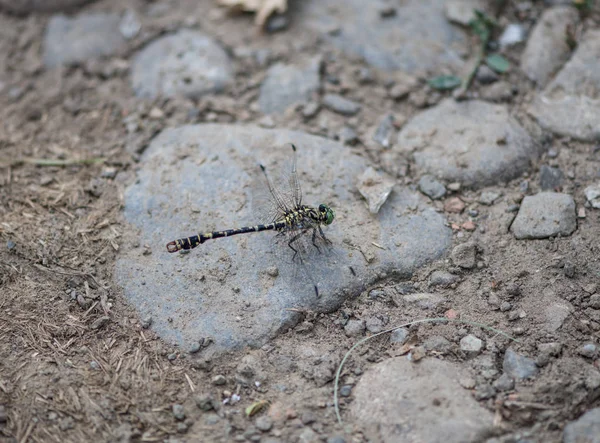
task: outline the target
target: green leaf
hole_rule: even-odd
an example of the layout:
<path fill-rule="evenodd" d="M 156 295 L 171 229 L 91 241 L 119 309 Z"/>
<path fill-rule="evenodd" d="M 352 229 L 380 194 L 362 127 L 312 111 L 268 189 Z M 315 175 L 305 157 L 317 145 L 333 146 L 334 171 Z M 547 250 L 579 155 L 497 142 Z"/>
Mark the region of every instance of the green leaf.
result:
<path fill-rule="evenodd" d="M 469 24 L 474 34 L 478 36 L 481 42 L 486 45 L 490 38 L 493 28 L 497 26 L 497 24 L 495 20 L 487 15 L 483 12 L 479 10 L 474 10 L 475 18 L 470 20 Z"/>
<path fill-rule="evenodd" d="M 428 84 L 433 88 L 439 90 L 450 90 L 456 88 L 462 84 L 462 79 L 456 76 L 452 75 L 441 75 L 443 76 L 438 76 L 428 80 Z"/>
<path fill-rule="evenodd" d="M 498 73 L 503 73 L 507 72 L 510 68 L 510 62 L 506 58 L 499 54 L 491 54 L 486 59 L 486 63 L 490 68 Z"/>

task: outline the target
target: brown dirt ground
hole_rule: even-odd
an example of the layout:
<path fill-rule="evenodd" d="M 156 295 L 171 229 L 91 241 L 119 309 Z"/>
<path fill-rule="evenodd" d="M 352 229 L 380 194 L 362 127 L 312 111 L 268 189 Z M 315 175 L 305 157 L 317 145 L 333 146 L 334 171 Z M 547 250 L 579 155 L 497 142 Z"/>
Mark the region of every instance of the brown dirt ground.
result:
<path fill-rule="evenodd" d="M 141 45 L 161 33 L 199 21 L 203 30 L 217 37 L 230 49 L 243 46 L 268 46 L 280 60 L 324 52 L 315 37 L 292 31 L 272 36 L 258 35 L 249 18 L 228 18 L 211 2 L 186 0 L 159 18 L 141 17 L 145 32 L 132 41 L 125 52 L 104 62 L 90 62 L 76 67 L 44 70 L 41 61 L 42 36 L 48 16 L 17 17 L 0 14 L 0 78 L 14 94 L 0 93 L 0 278 L 0 401 L 7 413 L 6 423 L 0 423 L 0 441 L 161 441 L 173 436 L 182 440 L 228 441 L 250 429 L 254 420 L 245 417 L 244 408 L 258 400 L 270 400 L 276 437 L 292 441 L 302 427 L 301 413 L 313 410 L 318 418 L 311 427 L 324 435 L 346 432 L 351 441 L 378 440 L 350 422 L 346 427 L 337 426 L 331 407 L 333 387 L 329 380 L 342 356 L 354 341 L 343 334 L 343 318 L 379 316 L 390 326 L 423 316 L 423 311 L 394 303 L 395 281 L 382 281 L 380 289 L 390 297 L 372 298 L 367 292 L 338 312 L 329 315 L 306 313 L 305 321 L 260 350 L 249 350 L 210 360 L 195 358 L 160 340 L 142 324 L 111 278 L 118 250 L 135 242 L 121 218 L 124 187 L 134 180 L 137 157 L 160 128 L 201 121 L 256 122 L 262 117 L 254 105 L 265 69 L 252 60 L 236 59 L 238 73 L 235 84 L 224 95 L 207 97 L 197 102 L 181 99 L 142 101 L 133 97 L 128 81 L 129 56 Z M 564 351 L 535 381 L 521 384 L 517 393 L 484 401 L 508 432 L 531 427 L 546 441 L 559 440 L 563 425 L 586 410 L 600 405 L 599 393 L 585 389 L 586 368 L 600 363 L 582 360 L 576 350 L 584 343 L 600 339 L 600 313 L 587 307 L 590 286 L 599 283 L 600 213 L 589 210 L 572 238 L 519 243 L 506 233 L 505 207 L 481 208 L 485 232 L 469 233 L 481 246 L 480 267 L 461 276 L 461 283 L 441 291 L 450 300 L 431 314 L 440 315 L 452 307 L 464 318 L 489 324 L 519 336 L 522 352 L 535 356 L 537 343 L 559 341 Z M 368 153 L 374 161 L 383 161 L 380 149 L 366 141 L 370 130 L 387 110 L 408 117 L 418 111 L 415 100 L 396 102 L 389 98 L 386 85 L 393 75 L 379 75 L 372 84 L 358 85 L 356 71 L 362 63 L 327 48 L 324 57 L 327 74 L 338 76 L 339 84 L 323 83 L 326 92 L 346 92 L 366 105 L 360 117 L 348 120 L 329 113 L 329 130 L 350 122 L 364 141 L 351 149 Z M 558 158 L 539 160 L 575 174 L 563 187 L 583 207 L 582 189 L 597 179 L 600 157 L 597 147 L 554 138 L 546 143 L 560 152 Z M 394 353 L 385 338 L 378 338 L 351 359 L 343 374 L 354 377 Z M 537 326 L 544 323 L 542 296 L 569 300 L 575 309 L 558 332 L 548 334 Z M 242 400 L 236 405 L 219 407 L 219 425 L 207 425 L 194 397 L 210 393 L 219 405 L 226 392 L 240 394 Z M 505 313 L 490 309 L 485 298 L 492 292 L 519 305 L 531 321 L 511 322 Z M 247 358 L 259 358 L 264 386 L 242 386 L 235 378 Z M 460 326 L 451 325 L 422 325 L 412 329 L 420 342 L 431 335 L 443 335 L 452 341 L 460 339 Z M 304 121 L 299 112 L 289 112 L 277 119 L 277 126 L 327 133 L 316 120 Z M 520 91 L 512 104 L 517 115 L 533 89 L 515 70 L 507 78 Z M 142 9 L 148 2 L 106 0 L 87 6 L 86 10 L 123 11 L 127 5 Z M 449 262 L 442 261 L 418 272 L 410 283 L 425 291 L 431 270 L 449 268 Z M 506 204 L 519 200 L 518 180 L 503 189 Z M 424 96 L 428 105 L 437 102 L 443 95 L 422 86 L 414 96 Z M 183 404 L 188 417 L 181 423 L 172 414 L 172 405 Z M 139 123 L 140 131 L 129 135 L 123 122 L 127 117 Z M 315 353 L 332 357 L 315 365 L 302 362 Z M 34 164 L 39 158 L 65 161 L 64 166 Z M 467 202 L 476 201 L 477 193 L 462 190 L 460 196 Z M 505 288 L 515 284 L 521 288 L 517 301 Z M 224 387 L 211 384 L 215 374 L 227 377 Z M 515 16 L 513 4 L 503 14 L 502 23 Z M 463 223 L 467 215 L 449 215 L 450 222 Z M 151 118 L 152 108 L 163 110 L 164 117 Z M 536 186 L 538 164 L 528 178 Z M 597 15 L 587 19 L 586 26 L 600 23 Z M 289 387 L 285 394 L 274 388 L 280 383 Z M 444 357 L 462 363 L 459 353 Z M 408 185 L 416 178 L 407 176 L 400 179 Z M 503 350 L 508 344 L 500 339 L 495 344 Z M 103 163 L 82 163 L 97 158 L 105 159 Z M 464 327 L 485 337 L 490 333 Z M 511 60 L 517 61 L 520 49 L 515 49 Z M 564 267 L 576 269 L 572 278 Z M 342 411 L 351 400 L 342 399 Z M 190 118 L 190 108 L 199 112 Z"/>

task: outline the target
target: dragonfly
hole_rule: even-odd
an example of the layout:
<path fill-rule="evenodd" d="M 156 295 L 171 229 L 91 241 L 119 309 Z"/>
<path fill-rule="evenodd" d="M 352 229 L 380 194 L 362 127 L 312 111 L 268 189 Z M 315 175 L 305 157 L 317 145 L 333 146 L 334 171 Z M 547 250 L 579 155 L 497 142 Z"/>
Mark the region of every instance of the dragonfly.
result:
<path fill-rule="evenodd" d="M 292 153 L 292 163 L 288 178 L 288 189 L 284 191 L 274 186 L 264 165 L 259 165 L 266 182 L 270 196 L 271 205 L 273 209 L 268 223 L 210 232 L 205 232 L 171 241 L 166 245 L 168 252 L 172 253 L 180 251 L 193 249 L 209 240 L 213 240 L 238 235 L 266 231 L 275 231 L 279 240 L 283 240 L 293 252 L 292 261 L 303 263 L 310 254 L 307 253 L 307 246 L 313 247 L 319 252 L 325 247 L 331 244 L 330 240 L 326 237 L 322 227 L 332 224 L 335 218 L 335 211 L 329 206 L 325 204 L 314 206 L 304 204 L 301 187 L 298 179 L 296 146 L 291 143 Z M 319 294 L 317 285 L 313 283 L 315 293 L 318 298 Z"/>

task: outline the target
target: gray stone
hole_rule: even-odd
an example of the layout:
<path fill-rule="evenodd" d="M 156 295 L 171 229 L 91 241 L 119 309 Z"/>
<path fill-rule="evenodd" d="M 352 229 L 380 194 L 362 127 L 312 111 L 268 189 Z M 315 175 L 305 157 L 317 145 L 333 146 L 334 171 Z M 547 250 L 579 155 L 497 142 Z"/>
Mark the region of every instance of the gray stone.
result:
<path fill-rule="evenodd" d="M 407 303 L 415 304 L 419 307 L 423 309 L 433 309 L 441 303 L 445 301 L 445 299 L 442 295 L 434 293 L 415 293 L 411 294 L 407 294 L 402 296 L 402 300 Z"/>
<path fill-rule="evenodd" d="M 476 257 L 477 247 L 475 243 L 471 242 L 467 242 L 458 245 L 453 248 L 451 255 L 452 260 L 455 265 L 467 269 L 473 269 L 476 265 Z"/>
<path fill-rule="evenodd" d="M 540 343 L 537 347 L 539 352 L 547 355 L 556 357 L 560 356 L 562 349 L 562 344 L 558 342 L 553 342 L 549 343 Z"/>
<path fill-rule="evenodd" d="M 118 53 L 125 45 L 126 41 L 119 31 L 120 16 L 116 14 L 94 13 L 90 14 L 82 14 L 72 18 L 61 15 L 57 15 L 51 18 L 47 26 L 44 38 L 43 60 L 46 67 L 53 67 L 59 65 L 77 64 L 89 59 L 94 59 L 108 56 Z"/>
<path fill-rule="evenodd" d="M 594 358 L 597 352 L 598 348 L 599 347 L 592 343 L 587 343 L 579 348 L 578 353 L 579 351 L 579 354 L 587 358 Z"/>
<path fill-rule="evenodd" d="M 521 68 L 528 78 L 544 87 L 554 74 L 569 58 L 571 51 L 566 38 L 566 31 L 568 26 L 574 26 L 578 20 L 578 14 L 577 9 L 571 6 L 557 6 L 545 10 L 531 33 L 521 57 Z"/>
<path fill-rule="evenodd" d="M 545 322 L 545 329 L 550 332 L 554 332 L 561 328 L 564 322 L 568 317 L 571 313 L 573 309 L 571 305 L 564 301 L 557 301 L 559 302 L 549 303 L 544 310 Z"/>
<path fill-rule="evenodd" d="M 431 175 L 425 175 L 419 180 L 418 184 L 419 190 L 429 197 L 434 200 L 439 199 L 445 196 L 446 192 L 444 185 L 437 180 Z"/>
<path fill-rule="evenodd" d="M 263 416 L 258 417 L 255 423 L 257 429 L 258 429 L 264 432 L 268 432 L 273 426 L 273 419 L 267 415 L 263 415 Z"/>
<path fill-rule="evenodd" d="M 506 47 L 513 46 L 522 42 L 525 40 L 525 30 L 523 26 L 519 23 L 512 23 L 507 25 L 498 40 L 498 42 L 502 48 Z"/>
<path fill-rule="evenodd" d="M 435 70 L 437 72 L 446 68 L 460 68 L 464 63 L 459 54 L 466 52 L 468 41 L 466 34 L 462 29 L 449 23 L 444 14 L 444 2 L 437 0 L 406 0 L 400 3 L 395 2 L 395 14 L 384 18 L 376 12 L 376 7 L 366 9 L 364 0 L 347 0 L 342 3 L 337 0 L 322 0 L 311 2 L 297 2 L 297 20 L 312 31 L 321 34 L 323 38 L 350 55 L 362 58 L 369 64 L 382 70 L 399 70 L 412 74 Z"/>
<path fill-rule="evenodd" d="M 515 383 L 514 379 L 509 376 L 508 374 L 504 373 L 498 379 L 494 381 L 493 386 L 495 389 L 502 392 L 507 391 L 514 389 Z"/>
<path fill-rule="evenodd" d="M 358 336 L 363 335 L 366 329 L 365 320 L 349 320 L 345 326 L 344 329 L 346 336 L 350 337 L 354 337 Z"/>
<path fill-rule="evenodd" d="M 481 94 L 481 98 L 487 101 L 495 102 L 499 102 L 510 101 L 513 97 L 513 85 L 506 81 L 502 80 L 493 84 L 482 89 Z"/>
<path fill-rule="evenodd" d="M 196 31 L 184 29 L 174 34 L 161 37 L 150 43 L 137 54 L 131 67 L 131 81 L 133 89 L 138 97 L 148 98 L 184 96 L 192 98 L 196 98 L 209 93 L 220 92 L 232 81 L 233 71 L 230 59 L 224 49 L 211 38 Z"/>
<path fill-rule="evenodd" d="M 134 10 L 132 9 L 127 9 L 123 15 L 119 24 L 119 29 L 123 37 L 128 40 L 132 39 L 137 36 L 141 28 L 141 23 Z"/>
<path fill-rule="evenodd" d="M 429 284 L 432 286 L 439 286 L 446 287 L 451 285 L 455 283 L 459 280 L 458 276 L 445 271 L 433 271 L 429 278 Z"/>
<path fill-rule="evenodd" d="M 448 353 L 453 349 L 453 344 L 443 336 L 435 335 L 424 341 L 423 346 L 427 351 L 433 351 L 438 352 L 444 354 Z"/>
<path fill-rule="evenodd" d="M 173 415 L 176 419 L 181 421 L 185 419 L 186 415 L 185 414 L 184 407 L 180 404 L 174 404 L 172 407 L 172 411 Z"/>
<path fill-rule="evenodd" d="M 508 376 L 517 380 L 521 380 L 535 377 L 539 371 L 534 360 L 519 354 L 509 348 L 506 350 L 503 365 L 503 370 Z"/>
<path fill-rule="evenodd" d="M 324 106 L 331 110 L 340 114 L 349 116 L 357 113 L 361 110 L 361 105 L 353 101 L 336 94 L 326 94 L 323 98 L 322 102 Z"/>
<path fill-rule="evenodd" d="M 398 328 L 393 331 L 390 336 L 390 340 L 393 344 L 394 343 L 404 344 L 408 338 L 409 334 L 409 333 L 408 329 L 404 328 Z"/>
<path fill-rule="evenodd" d="M 600 184 L 595 184 L 585 188 L 584 192 L 586 199 L 594 209 L 600 209 Z"/>
<path fill-rule="evenodd" d="M 500 198 L 501 194 L 500 192 L 492 191 L 485 191 L 483 192 L 482 192 L 478 200 L 478 202 L 484 205 L 490 206 L 494 204 L 495 201 L 499 198 Z"/>
<path fill-rule="evenodd" d="M 103 316 L 98 318 L 92 323 L 90 327 L 94 330 L 99 329 L 105 326 L 110 321 L 110 317 L 106 316 Z"/>
<path fill-rule="evenodd" d="M 261 345 L 280 331 L 293 327 L 302 317 L 289 308 L 300 306 L 319 312 L 331 312 L 385 274 L 393 273 L 403 278 L 410 277 L 417 268 L 446 253 L 451 241 L 451 232 L 442 216 L 418 194 L 402 188 L 392 193 L 376 218 L 370 215 L 362 200 L 354 191 L 356 177 L 366 169 L 365 159 L 351 153 L 338 142 L 294 131 L 261 129 L 254 126 L 203 124 L 167 129 L 157 136 L 143 153 L 137 179 L 125 192 L 125 215 L 141 244 L 148 244 L 156 254 L 144 255 L 134 248 L 126 248 L 120 256 L 115 275 L 127 298 L 140 312 L 141 317 L 152 315 L 152 328 L 164 339 L 186 349 L 200 337 L 214 337 L 214 343 L 202 351 L 205 356 L 228 349 Z M 243 235 L 207 242 L 188 254 L 167 255 L 165 245 L 170 240 L 199 232 L 257 224 L 269 218 L 260 216 L 265 185 L 257 164 L 262 163 L 276 180 L 280 171 L 289 172 L 286 162 L 291 158 L 290 140 L 298 147 L 298 173 L 307 184 L 302 202 L 315 205 L 324 202 L 332 205 L 341 219 L 351 215 L 355 223 L 333 223 L 322 228 L 332 243 L 330 250 L 313 254 L 303 264 L 293 263 L 290 249 L 270 232 Z M 378 246 L 361 244 L 362 255 L 343 239 L 363 239 L 367 233 Z M 279 271 L 275 277 L 266 273 L 275 266 Z M 363 256 L 372 257 L 373 261 L 366 267 Z M 319 289 L 319 298 L 315 296 L 314 285 Z"/>
<path fill-rule="evenodd" d="M 350 406 L 352 417 L 358 424 L 367 428 L 376 428 L 381 441 L 392 442 L 408 441 L 431 442 L 437 441 L 454 442 L 476 441 L 478 437 L 493 428 L 493 414 L 481 406 L 460 385 L 458 381 L 462 376 L 460 367 L 449 362 L 431 358 L 422 359 L 417 365 L 404 358 L 391 358 L 370 368 L 361 378 L 354 390 L 354 400 Z"/>
<path fill-rule="evenodd" d="M 459 24 L 463 26 L 468 26 L 470 21 L 476 18 L 475 10 L 485 11 L 489 9 L 488 4 L 485 0 L 449 0 L 444 2 L 445 14 L 446 16 L 451 22 Z"/>
<path fill-rule="evenodd" d="M 352 386 L 350 385 L 345 385 L 340 388 L 340 395 L 343 397 L 349 397 L 351 394 L 352 390 Z"/>
<path fill-rule="evenodd" d="M 480 65 L 477 71 L 476 76 L 477 80 L 482 84 L 490 84 L 495 82 L 499 80 L 499 75 L 494 71 L 486 65 Z"/>
<path fill-rule="evenodd" d="M 384 330 L 385 323 L 384 322 L 381 318 L 374 316 L 368 317 L 365 323 L 367 330 L 372 333 L 375 334 Z"/>
<path fill-rule="evenodd" d="M 317 114 L 320 109 L 320 104 L 316 102 L 309 102 L 303 107 L 302 111 L 302 115 L 307 119 L 314 117 Z"/>
<path fill-rule="evenodd" d="M 467 355 L 467 357 L 472 357 L 476 356 L 481 352 L 483 345 L 483 341 L 477 337 L 471 334 L 470 334 L 460 339 L 460 347 L 461 351 Z"/>
<path fill-rule="evenodd" d="M 378 172 L 372 167 L 368 167 L 360 177 L 356 186 L 361 195 L 365 198 L 368 204 L 369 212 L 372 214 L 377 214 L 392 192 L 395 182 L 384 174 Z"/>
<path fill-rule="evenodd" d="M 27 14 L 39 12 L 47 13 L 50 12 L 58 12 L 71 10 L 77 7 L 93 1 L 94 0 L 17 0 L 0 0 L 0 9 L 13 13 L 20 14 Z"/>
<path fill-rule="evenodd" d="M 203 394 L 195 397 L 194 400 L 196 404 L 199 409 L 206 412 L 215 409 L 215 405 L 218 405 L 218 401 L 215 400 L 212 395 L 208 394 Z"/>
<path fill-rule="evenodd" d="M 573 199 L 570 195 L 557 193 L 543 192 L 533 196 L 526 196 L 523 200 L 519 211 L 511 227 L 511 230 L 517 239 L 540 239 L 558 235 L 567 236 L 573 233 L 577 227 L 575 208 L 575 203 Z"/>
<path fill-rule="evenodd" d="M 544 129 L 563 136 L 568 136 L 578 140 L 593 142 L 600 138 L 600 126 L 597 119 L 600 114 L 600 98 L 598 98 L 600 89 L 600 29 L 590 29 L 584 36 L 579 43 L 576 51 L 563 68 L 536 99 L 531 104 L 528 111 Z"/>
<path fill-rule="evenodd" d="M 600 443 L 600 408 L 596 408 L 589 410 L 578 419 L 567 424 L 564 429 L 562 443 Z"/>
<path fill-rule="evenodd" d="M 278 63 L 270 67 L 264 80 L 261 85 L 258 101 L 261 111 L 268 114 L 273 113 L 281 113 L 286 110 L 289 106 L 299 103 L 307 103 L 311 98 L 320 88 L 321 57 L 315 57 L 303 65 L 287 65 Z"/>
<path fill-rule="evenodd" d="M 595 309 L 600 309 L 600 294 L 594 294 L 590 296 L 589 302 L 589 306 Z"/>
<path fill-rule="evenodd" d="M 510 116 L 506 107 L 479 101 L 471 101 L 457 102 L 448 98 L 435 107 L 419 113 L 403 127 L 398 136 L 398 140 L 393 149 L 401 156 L 412 155 L 415 162 L 415 175 L 428 173 L 448 182 L 461 182 L 464 186 L 478 187 L 510 180 L 519 176 L 529 168 L 531 159 L 537 157 L 539 149 L 525 130 L 514 118 Z M 445 125 L 439 125 L 440 120 Z"/>
<path fill-rule="evenodd" d="M 551 167 L 546 165 L 542 165 L 540 169 L 540 187 L 542 191 L 555 191 L 561 186 L 563 178 L 563 172 L 558 168 Z"/>
<path fill-rule="evenodd" d="M 385 148 L 388 148 L 393 145 L 396 132 L 394 125 L 394 118 L 393 114 L 388 114 L 381 119 L 378 126 L 373 135 L 373 140 Z"/>

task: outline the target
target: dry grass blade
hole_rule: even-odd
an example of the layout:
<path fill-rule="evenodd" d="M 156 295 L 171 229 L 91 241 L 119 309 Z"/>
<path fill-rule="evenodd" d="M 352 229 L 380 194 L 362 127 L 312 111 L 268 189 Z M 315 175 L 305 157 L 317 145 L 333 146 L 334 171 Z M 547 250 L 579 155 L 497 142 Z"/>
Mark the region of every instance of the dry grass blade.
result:
<path fill-rule="evenodd" d="M 218 3 L 223 6 L 228 7 L 231 11 L 250 12 L 256 12 L 255 24 L 263 29 L 268 19 L 272 14 L 277 13 L 282 14 L 286 12 L 287 8 L 287 0 L 218 0 Z"/>
<path fill-rule="evenodd" d="M 0 167 L 16 167 L 25 164 L 29 164 L 37 166 L 62 166 L 83 165 L 98 164 L 106 162 L 104 158 L 76 159 L 54 159 L 32 158 L 23 158 L 11 161 L 0 160 Z"/>

